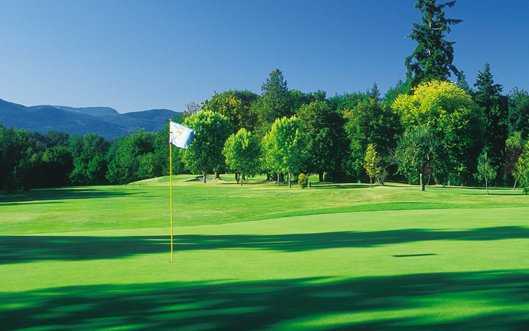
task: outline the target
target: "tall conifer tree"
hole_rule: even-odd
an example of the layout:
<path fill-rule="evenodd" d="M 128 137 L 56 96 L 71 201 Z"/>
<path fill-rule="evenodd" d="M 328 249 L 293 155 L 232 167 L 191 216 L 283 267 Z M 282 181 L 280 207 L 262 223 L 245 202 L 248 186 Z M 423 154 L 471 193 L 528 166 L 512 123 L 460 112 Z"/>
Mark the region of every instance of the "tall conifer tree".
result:
<path fill-rule="evenodd" d="M 489 156 L 493 165 L 498 169 L 503 161 L 505 150 L 505 142 L 508 136 L 508 98 L 502 95 L 502 85 L 494 83 L 494 78 L 489 64 L 486 64 L 483 71 L 479 72 L 475 84 L 474 100 L 482 109 L 485 121 L 485 136 L 484 138 L 485 146 L 489 151 Z"/>
<path fill-rule="evenodd" d="M 417 46 L 411 55 L 406 58 L 405 62 L 407 69 L 407 75 L 413 86 L 416 86 L 422 82 L 433 80 L 447 80 L 453 74 L 456 78 L 459 77 L 460 72 L 453 63 L 454 57 L 453 41 L 446 41 L 446 35 L 451 32 L 451 26 L 455 25 L 463 21 L 445 17 L 445 9 L 455 6 L 456 1 L 450 1 L 440 4 L 435 0 L 416 0 L 416 7 L 422 14 L 422 21 L 413 25 L 413 30 L 409 37 L 417 42 Z"/>

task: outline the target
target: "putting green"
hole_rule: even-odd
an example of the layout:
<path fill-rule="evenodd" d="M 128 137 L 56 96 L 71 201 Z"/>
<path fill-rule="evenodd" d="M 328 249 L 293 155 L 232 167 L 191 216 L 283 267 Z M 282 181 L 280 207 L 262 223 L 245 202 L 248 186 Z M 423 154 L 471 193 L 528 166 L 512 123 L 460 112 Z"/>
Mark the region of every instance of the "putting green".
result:
<path fill-rule="evenodd" d="M 423 193 L 410 186 L 368 187 L 357 185 L 300 190 L 268 185 L 251 185 L 242 188 L 231 184 L 201 184 L 178 181 L 175 188 L 176 219 L 174 264 L 169 263 L 167 232 L 167 196 L 163 178 L 135 185 L 35 191 L 24 196 L 0 196 L 0 322 L 2 329 L 56 330 L 61 329 L 113 329 L 244 330 L 248 329 L 367 330 L 523 330 L 529 323 L 529 198 L 507 190 L 493 190 L 490 196 L 477 189 L 436 188 Z"/>

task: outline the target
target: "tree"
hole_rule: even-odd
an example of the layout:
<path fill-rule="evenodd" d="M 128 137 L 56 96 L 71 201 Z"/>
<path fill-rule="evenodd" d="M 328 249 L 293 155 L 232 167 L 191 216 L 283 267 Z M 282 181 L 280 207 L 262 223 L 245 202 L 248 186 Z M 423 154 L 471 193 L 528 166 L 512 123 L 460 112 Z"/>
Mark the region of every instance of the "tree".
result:
<path fill-rule="evenodd" d="M 447 80 L 453 73 L 457 78 L 460 72 L 453 63 L 454 55 L 453 42 L 446 40 L 446 35 L 451 32 L 451 26 L 458 24 L 463 21 L 459 19 L 454 19 L 445 17 L 445 9 L 455 6 L 456 1 L 450 1 L 440 4 L 435 0 L 417 0 L 415 6 L 422 14 L 421 22 L 414 24 L 410 38 L 418 43 L 412 54 L 406 58 L 405 62 L 407 69 L 407 76 L 414 87 L 423 82 L 434 80 Z"/>
<path fill-rule="evenodd" d="M 302 106 L 299 110 L 297 115 L 302 124 L 304 132 L 307 136 L 308 152 L 310 156 L 307 160 L 306 170 L 319 174 L 319 182 L 323 181 L 323 176 L 324 172 L 328 172 L 332 173 L 332 177 L 336 178 L 341 170 L 342 161 L 345 156 L 346 141 L 343 129 L 343 118 L 338 112 L 330 108 L 329 104 L 323 100 L 318 100 Z"/>
<path fill-rule="evenodd" d="M 508 99 L 501 94 L 502 90 L 501 85 L 495 83 L 490 69 L 490 65 L 486 64 L 484 70 L 478 73 L 477 79 L 475 84 L 474 101 L 481 107 L 484 117 L 485 130 L 484 139 L 484 144 L 488 151 L 492 164 L 495 168 L 499 168 L 504 158 L 505 142 L 508 136 Z"/>
<path fill-rule="evenodd" d="M 411 91 L 411 81 L 407 80 L 405 81 L 399 80 L 396 84 L 395 86 L 389 88 L 386 92 L 382 101 L 383 105 L 387 107 L 391 107 L 399 95 L 404 94 L 409 94 Z"/>
<path fill-rule="evenodd" d="M 226 141 L 223 150 L 223 154 L 225 158 L 227 166 L 238 174 L 237 178 L 242 186 L 244 181 L 248 176 L 254 176 L 258 171 L 260 167 L 260 156 L 261 152 L 260 147 L 260 143 L 257 137 L 252 133 L 244 128 L 241 128 L 237 133 L 230 135 Z"/>
<path fill-rule="evenodd" d="M 262 136 L 270 127 L 273 122 L 278 118 L 292 115 L 293 111 L 289 92 L 287 82 L 284 78 L 282 73 L 279 69 L 275 69 L 270 73 L 268 78 L 261 88 L 262 93 L 258 100 L 252 105 L 252 111 L 256 114 L 258 123 L 258 131 Z"/>
<path fill-rule="evenodd" d="M 515 132 L 520 132 L 522 138 L 527 139 L 529 135 L 529 94 L 526 90 L 518 89 L 514 89 L 509 96 L 509 112 L 508 116 L 509 120 L 509 131 L 511 135 Z"/>
<path fill-rule="evenodd" d="M 45 186 L 64 186 L 68 184 L 69 175 L 73 168 L 73 164 L 72 155 L 65 141 L 63 145 L 53 145 L 49 147 L 43 152 L 41 160 L 42 162 L 42 183 Z"/>
<path fill-rule="evenodd" d="M 369 144 L 367 147 L 364 159 L 364 167 L 366 172 L 370 179 L 370 184 L 373 184 L 373 178 L 378 182 L 382 174 L 383 169 L 381 166 L 381 161 L 375 146 L 374 144 Z"/>
<path fill-rule="evenodd" d="M 520 184 L 523 190 L 524 194 L 529 194 L 529 141 L 524 147 L 524 151 L 518 160 L 515 168 L 514 175 L 516 179 Z"/>
<path fill-rule="evenodd" d="M 293 89 L 289 91 L 289 106 L 290 104 L 292 114 L 297 113 L 302 106 L 307 105 L 313 102 L 320 101 L 326 102 L 326 93 L 323 91 L 319 91 L 308 93 L 303 92 L 298 90 Z"/>
<path fill-rule="evenodd" d="M 229 121 L 234 131 L 233 133 L 237 132 L 240 128 L 245 128 L 249 130 L 254 130 L 256 126 L 256 118 L 255 113 L 251 111 L 251 106 L 256 100 L 258 96 L 252 92 L 248 91 L 243 91 L 231 90 L 220 93 L 217 93 L 210 99 L 204 103 L 203 109 L 219 113 L 225 116 Z"/>
<path fill-rule="evenodd" d="M 506 148 L 504 164 L 505 175 L 511 177 L 509 178 L 514 178 L 514 173 L 517 162 L 523 151 L 524 146 L 525 142 L 520 131 L 512 133 L 506 141 Z M 516 187 L 516 180 L 514 183 L 514 187 Z"/>
<path fill-rule="evenodd" d="M 431 155 L 438 158 L 433 163 L 432 174 L 437 183 L 444 183 L 450 180 L 463 182 L 468 181 L 475 167 L 477 157 L 481 150 L 480 142 L 482 135 L 481 125 L 482 117 L 480 110 L 473 101 L 470 95 L 453 83 L 445 81 L 432 81 L 417 86 L 412 95 L 402 95 L 397 98 L 393 105 L 394 110 L 399 114 L 405 130 L 411 130 L 415 127 L 420 126 L 437 142 L 436 146 L 437 150 Z"/>
<path fill-rule="evenodd" d="M 79 137 L 72 137 L 69 144 L 73 159 L 73 169 L 69 176 L 71 183 L 75 185 L 100 184 L 106 183 L 107 161 L 107 153 L 109 149 L 109 143 L 103 138 L 94 134 L 89 134 Z"/>
<path fill-rule="evenodd" d="M 399 116 L 388 107 L 376 99 L 371 97 L 358 103 L 352 110 L 347 110 L 342 113 L 345 119 L 344 130 L 349 143 L 349 159 L 347 162 L 347 167 L 349 174 L 355 177 L 359 177 L 363 176 L 363 162 L 366 149 L 369 144 L 374 144 L 379 148 L 378 152 L 384 167 L 390 163 L 390 159 L 396 146 L 396 143 L 401 132 L 401 126 Z"/>
<path fill-rule="evenodd" d="M 486 149 L 484 149 L 478 158 L 477 166 L 476 179 L 480 181 L 485 182 L 485 186 L 488 194 L 488 183 L 496 178 L 496 170 L 492 164 Z"/>
<path fill-rule="evenodd" d="M 461 71 L 457 78 L 457 83 L 456 81 L 457 86 L 464 90 L 466 92 L 470 94 L 472 94 L 472 90 L 466 78 L 465 72 Z"/>
<path fill-rule="evenodd" d="M 291 184 L 292 175 L 300 172 L 307 159 L 307 138 L 303 130 L 301 121 L 295 116 L 289 118 L 285 117 L 277 119 L 272 125 L 271 129 L 265 136 L 263 140 L 263 145 L 265 156 L 265 164 L 270 170 L 275 171 L 279 177 L 279 173 L 284 173 L 288 174 L 288 178 L 289 188 Z"/>
<path fill-rule="evenodd" d="M 0 126 L 0 183 L 3 189 L 10 193 L 19 190 L 29 190 L 35 185 L 36 170 L 40 164 L 42 151 L 46 147 L 40 142 L 39 142 L 36 135 L 23 130 L 11 129 L 6 129 Z"/>
<path fill-rule="evenodd" d="M 114 141 L 108 153 L 108 170 L 106 176 L 107 180 L 111 183 L 118 184 L 122 184 L 143 179 L 155 177 L 161 173 L 161 169 L 157 168 L 154 159 L 154 147 L 155 135 L 149 132 L 139 131 Z"/>
<path fill-rule="evenodd" d="M 185 165 L 194 173 L 200 173 L 203 177 L 203 183 L 207 181 L 207 174 L 214 171 L 216 175 L 224 168 L 224 158 L 222 151 L 226 140 L 232 131 L 232 128 L 229 121 L 225 116 L 218 113 L 207 110 L 203 110 L 185 119 L 185 124 L 190 127 L 195 131 L 195 138 L 189 147 L 184 151 L 183 156 Z"/>
<path fill-rule="evenodd" d="M 419 181 L 422 191 L 425 191 L 427 183 L 434 169 L 438 169 L 442 167 L 441 163 L 441 159 L 439 154 L 441 150 L 439 141 L 435 135 L 434 130 L 425 125 L 421 125 L 408 128 L 399 142 L 397 149 L 395 153 L 395 157 L 398 163 L 398 171 L 407 178 L 410 183 Z"/>
<path fill-rule="evenodd" d="M 158 176 L 167 175 L 169 172 L 169 145 L 168 141 L 169 133 L 169 123 L 166 123 L 163 129 L 155 133 L 153 157 L 154 169 Z M 182 159 L 183 150 L 178 148 L 172 148 L 172 167 L 173 165 L 172 174 L 178 174 L 183 173 L 185 169 Z M 178 122 L 177 119 L 172 119 L 176 122 Z"/>
<path fill-rule="evenodd" d="M 362 93 L 358 92 L 356 93 L 350 93 L 341 95 L 337 95 L 330 98 L 328 100 L 330 107 L 340 113 L 343 113 L 347 111 L 350 111 L 355 108 L 362 102 L 368 101 L 370 98 L 367 93 Z"/>

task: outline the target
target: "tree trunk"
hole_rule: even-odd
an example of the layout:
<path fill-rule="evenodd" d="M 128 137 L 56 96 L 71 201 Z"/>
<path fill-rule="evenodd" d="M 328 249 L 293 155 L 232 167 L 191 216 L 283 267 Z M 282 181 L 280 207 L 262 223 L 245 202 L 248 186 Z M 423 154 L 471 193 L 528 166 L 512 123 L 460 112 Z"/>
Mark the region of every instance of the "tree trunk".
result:
<path fill-rule="evenodd" d="M 280 183 L 280 175 L 281 174 L 277 173 L 277 177 L 276 184 L 279 185 Z"/>
<path fill-rule="evenodd" d="M 220 175 L 218 171 L 215 171 L 214 174 L 214 178 L 216 179 L 220 179 Z"/>
<path fill-rule="evenodd" d="M 319 172 L 318 175 L 319 181 L 320 183 L 324 181 L 324 174 L 323 172 Z"/>
<path fill-rule="evenodd" d="M 423 180 L 423 175 L 424 174 L 420 173 L 420 181 L 421 191 L 425 191 L 425 182 Z"/>
<path fill-rule="evenodd" d="M 205 172 L 203 172 L 203 183 L 206 183 L 207 181 L 207 173 Z"/>
<path fill-rule="evenodd" d="M 489 180 L 485 179 L 486 188 L 487 196 L 489 194 L 488 187 L 488 181 Z"/>
<path fill-rule="evenodd" d="M 240 172 L 239 177 L 240 185 L 243 186 L 244 180 L 245 178 L 243 174 L 241 173 Z"/>
<path fill-rule="evenodd" d="M 513 190 L 515 190 L 517 185 L 517 179 L 515 179 L 513 187 Z"/>
<path fill-rule="evenodd" d="M 291 180 L 291 174 L 289 171 L 288 176 L 288 183 L 290 189 L 292 187 Z"/>
<path fill-rule="evenodd" d="M 239 183 L 240 179 L 239 173 L 237 172 L 235 172 L 235 178 L 237 183 Z"/>

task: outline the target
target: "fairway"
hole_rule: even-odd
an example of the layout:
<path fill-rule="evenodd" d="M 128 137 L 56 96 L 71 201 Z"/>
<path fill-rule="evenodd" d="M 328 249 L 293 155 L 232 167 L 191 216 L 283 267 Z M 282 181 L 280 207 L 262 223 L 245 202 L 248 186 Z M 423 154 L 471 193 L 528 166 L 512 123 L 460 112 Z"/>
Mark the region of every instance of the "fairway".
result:
<path fill-rule="evenodd" d="M 489 196 L 481 189 L 432 187 L 421 193 L 417 187 L 397 184 L 373 187 L 360 184 L 324 185 L 306 189 L 254 183 L 242 187 L 230 181 L 204 184 L 186 181 L 191 176 L 177 176 L 174 185 L 175 223 L 175 263 L 169 264 L 167 177 L 121 186 L 103 186 L 40 190 L 18 195 L 0 195 L 0 329 L 61 330 L 117 329 L 224 330 L 270 329 L 277 330 L 528 330 L 529 324 L 529 198 L 511 189 L 492 189 Z"/>

